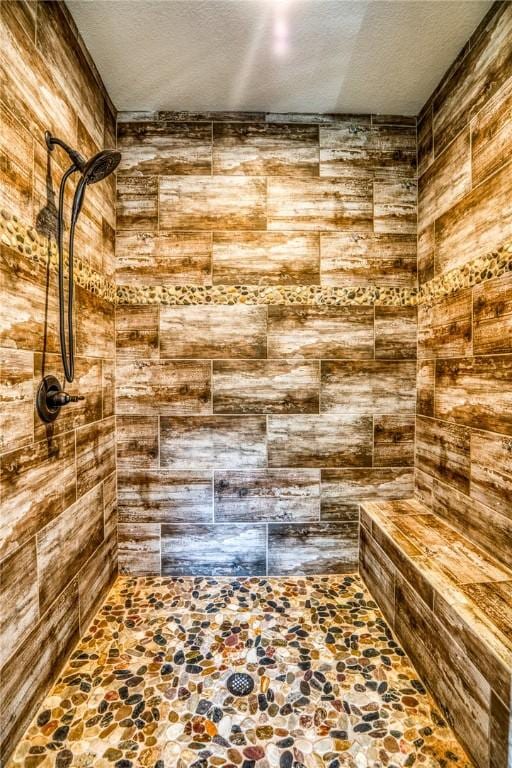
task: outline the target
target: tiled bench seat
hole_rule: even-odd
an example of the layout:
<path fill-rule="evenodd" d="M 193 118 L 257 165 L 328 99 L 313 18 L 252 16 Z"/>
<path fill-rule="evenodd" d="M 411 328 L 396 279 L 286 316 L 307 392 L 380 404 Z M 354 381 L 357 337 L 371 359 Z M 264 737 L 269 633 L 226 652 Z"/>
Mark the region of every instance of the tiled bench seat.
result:
<path fill-rule="evenodd" d="M 360 571 L 377 602 L 459 739 L 479 768 L 512 768 L 512 571 L 463 536 L 417 500 L 363 503 L 361 510 Z"/>

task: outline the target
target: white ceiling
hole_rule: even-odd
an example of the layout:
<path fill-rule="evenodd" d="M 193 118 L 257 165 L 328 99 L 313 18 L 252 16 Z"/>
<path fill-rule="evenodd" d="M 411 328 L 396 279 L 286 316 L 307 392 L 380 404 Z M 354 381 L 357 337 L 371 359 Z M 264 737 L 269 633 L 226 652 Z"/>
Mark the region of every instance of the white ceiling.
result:
<path fill-rule="evenodd" d="M 416 114 L 491 4 L 491 0 L 67 0 L 68 6 L 118 110 L 231 110 L 281 112 L 367 112 L 412 115 Z"/>

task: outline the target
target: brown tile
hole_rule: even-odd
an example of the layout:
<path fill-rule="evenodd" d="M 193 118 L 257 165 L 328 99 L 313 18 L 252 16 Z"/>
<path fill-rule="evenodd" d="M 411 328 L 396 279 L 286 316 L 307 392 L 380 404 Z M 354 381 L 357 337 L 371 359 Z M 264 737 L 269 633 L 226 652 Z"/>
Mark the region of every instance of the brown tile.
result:
<path fill-rule="evenodd" d="M 231 111 L 227 110 L 209 111 L 190 111 L 186 110 L 180 111 L 164 110 L 166 111 L 159 111 L 158 114 L 160 120 L 175 122 L 184 120 L 186 121 L 231 122 L 235 121 L 246 122 L 265 122 L 265 112 L 249 111 Z M 134 114 L 140 115 L 139 112 Z"/>
<path fill-rule="evenodd" d="M 266 466 L 266 425 L 264 416 L 215 416 L 160 417 L 160 459 L 162 468 L 172 469 L 249 468 Z"/>
<path fill-rule="evenodd" d="M 283 521 L 300 522 L 319 520 L 320 487 L 320 474 L 318 470 L 276 470 L 267 469 L 243 471 L 215 471 L 215 523 L 246 522 L 279 522 Z"/>
<path fill-rule="evenodd" d="M 504 704 L 498 696 L 491 689 L 490 734 L 490 768 L 499 768 L 510 761 L 512 740 L 512 720 L 510 708 Z"/>
<path fill-rule="evenodd" d="M 2 452 L 20 447 L 29 443 L 33 440 L 34 430 L 33 353 L 28 351 L 2 348 L 0 352 L 0 448 Z"/>
<path fill-rule="evenodd" d="M 148 359 L 159 357 L 159 305 L 116 305 L 116 356 L 118 360 L 125 358 L 131 359 L 138 358 Z"/>
<path fill-rule="evenodd" d="M 453 207 L 435 221 L 435 255 L 436 273 L 440 274 L 461 266 L 473 259 L 496 249 L 512 237 L 512 170 L 509 164 L 475 188 Z"/>
<path fill-rule="evenodd" d="M 266 357 L 266 347 L 267 311 L 265 306 L 223 305 L 188 306 L 160 307 L 160 349 L 161 357 L 178 358 L 259 358 Z"/>
<path fill-rule="evenodd" d="M 465 493 L 469 493 L 470 453 L 470 434 L 468 429 L 457 425 L 444 423 L 434 419 L 419 417 L 416 421 L 416 466 L 422 471 Z"/>
<path fill-rule="evenodd" d="M 157 360 L 137 359 L 117 361 L 116 404 L 118 414 L 146 415 L 151 414 L 171 415 L 188 414 L 207 414 L 212 412 L 211 395 L 211 361 L 173 360 Z"/>
<path fill-rule="evenodd" d="M 512 517 L 511 507 L 512 491 L 512 438 L 490 433 L 471 431 L 471 498 L 483 503 L 498 512 Z"/>
<path fill-rule="evenodd" d="M 182 472 L 135 470 L 123 470 L 118 473 L 119 497 L 119 519 L 121 523 L 204 523 L 213 522 L 213 484 L 211 472 L 186 471 Z"/>
<path fill-rule="evenodd" d="M 423 174 L 433 160 L 433 143 L 432 120 L 432 102 L 430 99 L 422 109 L 418 117 L 417 132 L 418 175 Z"/>
<path fill-rule="evenodd" d="M 459 492 L 453 490 L 435 480 L 433 491 L 433 509 L 435 513 L 479 546 L 485 549 L 509 568 L 512 561 L 512 519 L 509 514 L 501 514 Z"/>
<path fill-rule="evenodd" d="M 463 591 L 477 604 L 479 608 L 492 622 L 503 637 L 507 639 L 507 643 L 512 649 L 512 581 L 504 581 L 491 583 L 471 584 L 467 584 L 463 586 Z"/>
<path fill-rule="evenodd" d="M 355 178 L 332 178 L 302 179 L 269 177 L 267 183 L 268 200 L 267 205 L 269 230 L 304 230 L 315 231 L 340 229 L 365 232 L 372 231 L 372 185 L 370 180 Z"/>
<path fill-rule="evenodd" d="M 460 199 L 471 190 L 471 147 L 469 126 L 466 126 L 456 139 L 450 144 L 442 154 L 438 155 L 425 173 L 418 180 L 418 224 L 421 229 L 430 224 L 443 213 L 450 209 Z"/>
<path fill-rule="evenodd" d="M 68 404 L 63 408 L 54 422 L 47 424 L 35 412 L 35 439 L 40 440 L 100 420 L 102 416 L 102 359 L 96 358 L 75 357 L 75 375 L 73 383 L 68 383 L 63 380 L 62 363 L 60 357 L 54 354 L 44 356 L 36 352 L 34 356 L 34 398 L 41 380 L 45 376 L 50 374 L 56 376 L 63 387 L 69 394 L 83 396 L 84 400 Z"/>
<path fill-rule="evenodd" d="M 417 312 L 415 307 L 409 307 L 375 306 L 375 357 L 379 359 L 416 359 Z"/>
<path fill-rule="evenodd" d="M 113 304 L 93 294 L 80 286 L 76 286 L 76 354 L 91 357 L 98 357 L 113 358 L 115 353 L 115 308 Z"/>
<path fill-rule="evenodd" d="M 472 352 L 472 304 L 471 289 L 464 289 L 444 298 L 433 306 L 422 304 L 418 305 L 418 357 L 444 357 L 463 356 Z"/>
<path fill-rule="evenodd" d="M 498 356 L 460 358 L 436 361 L 435 402 L 435 415 L 442 419 L 455 421 L 466 426 L 512 435 L 512 357 L 508 355 Z"/>
<path fill-rule="evenodd" d="M 266 228 L 266 178 L 256 177 L 228 176 L 161 176 L 159 184 L 159 227 L 164 230 L 257 230 Z"/>
<path fill-rule="evenodd" d="M 115 273 L 115 241 L 116 235 L 115 230 L 107 220 L 102 216 L 102 266 L 104 274 L 113 280 Z"/>
<path fill-rule="evenodd" d="M 435 236 L 434 223 L 423 228 L 418 228 L 417 243 L 417 260 L 418 282 L 420 286 L 434 278 L 435 268 Z"/>
<path fill-rule="evenodd" d="M 230 576 L 235 577 L 264 575 L 266 571 L 266 527 L 262 525 L 245 525 L 241 524 L 219 525 L 168 525 L 162 525 L 162 574 L 169 576 Z"/>
<path fill-rule="evenodd" d="M 150 122 L 120 122 L 118 128 L 118 148 L 123 155 L 118 171 L 119 175 L 135 176 L 140 174 L 145 175 L 165 175 L 210 174 L 212 166 L 212 129 L 210 123 L 186 122 L 174 123 L 166 121 Z"/>
<path fill-rule="evenodd" d="M 477 185 L 507 161 L 512 151 L 512 79 L 508 78 L 492 98 L 488 100 L 471 122 L 471 137 L 472 175 L 473 185 Z"/>
<path fill-rule="evenodd" d="M 117 178 L 117 228 L 122 229 L 129 229 L 148 232 L 156 230 L 158 226 L 158 176 L 134 176 L 128 177 L 123 175 Z"/>
<path fill-rule="evenodd" d="M 0 139 L 0 205 L 23 221 L 32 224 L 33 218 L 32 197 L 33 175 L 33 140 L 30 134 L 2 103 L 0 107 L 0 122 L 2 126 L 2 133 Z"/>
<path fill-rule="evenodd" d="M 375 598 L 389 625 L 393 628 L 394 622 L 394 593 L 395 571 L 393 564 L 367 530 L 361 526 L 360 531 L 359 565 L 360 573 L 371 593 Z"/>
<path fill-rule="evenodd" d="M 116 467 L 115 428 L 114 416 L 78 429 L 76 433 L 76 460 L 77 482 L 77 498 L 82 496 L 114 472 Z"/>
<path fill-rule="evenodd" d="M 107 418 L 114 415 L 115 385 L 115 360 L 102 360 L 102 417 Z"/>
<path fill-rule="evenodd" d="M 22 643 L 38 622 L 39 616 L 39 606 L 37 576 L 37 567 L 35 538 L 31 538 L 8 557 L 0 563 L 0 591 L 2 606 L 2 613 L 0 619 L 0 628 L 2 635 L 2 642 L 0 646 L 0 666 L 2 667 Z"/>
<path fill-rule="evenodd" d="M 431 509 L 433 501 L 432 502 L 433 484 L 434 480 L 432 476 L 415 467 L 415 485 L 414 494 L 417 499 Z"/>
<path fill-rule="evenodd" d="M 417 188 L 416 181 L 409 179 L 405 180 L 395 179 L 388 180 L 379 178 L 373 184 L 374 204 L 374 231 L 378 233 L 389 233 L 416 234 L 417 221 L 416 210 Z"/>
<path fill-rule="evenodd" d="M 358 523 L 349 521 L 345 522 L 292 523 L 268 524 L 268 572 L 272 575 L 327 574 L 352 572 L 357 569 L 358 546 Z"/>
<path fill-rule="evenodd" d="M 511 578 L 512 572 L 504 567 L 491 555 L 482 548 L 461 536 L 461 540 L 445 547 L 441 547 L 431 558 L 433 563 L 454 582 L 458 585 L 496 581 L 504 581 Z"/>
<path fill-rule="evenodd" d="M 131 574 L 135 576 L 150 575 L 159 575 L 161 566 L 160 547 L 161 547 L 160 530 L 161 526 L 156 524 L 120 523 L 118 527 L 118 559 L 120 572 Z"/>
<path fill-rule="evenodd" d="M 158 469 L 159 451 L 158 416 L 142 416 L 124 415 L 116 417 L 117 463 L 119 469 L 128 469 L 134 471 L 138 469 Z"/>
<path fill-rule="evenodd" d="M 37 534 L 37 552 L 40 611 L 44 612 L 73 578 L 103 540 L 104 532 L 103 500 L 102 487 L 98 486 L 61 513 Z"/>
<path fill-rule="evenodd" d="M 118 230 L 116 234 L 116 279 L 118 283 L 129 285 L 169 285 L 180 284 L 203 285 L 211 283 L 211 264 L 212 236 L 210 232 L 150 232 Z"/>
<path fill-rule="evenodd" d="M 371 286 L 375 285 L 395 287 L 416 287 L 416 254 L 417 248 L 416 235 L 396 233 L 392 234 L 343 232 L 332 232 L 320 234 L 321 268 L 321 285 L 344 286 Z"/>
<path fill-rule="evenodd" d="M 341 414 L 330 415 L 325 414 L 318 416 L 312 415 L 268 416 L 268 453 L 269 467 L 303 467 L 370 466 L 372 459 L 372 417 Z"/>
<path fill-rule="evenodd" d="M 349 411 L 354 414 L 368 415 L 393 413 L 398 410 L 401 414 L 413 412 L 415 408 L 415 395 L 416 363 L 411 361 L 322 361 L 321 372 L 321 412 L 326 413 L 339 413 Z"/>
<path fill-rule="evenodd" d="M 318 128 L 313 125 L 257 123 L 225 123 L 213 124 L 213 174 L 227 174 L 265 176 L 313 177 L 319 175 L 318 140 Z"/>
<path fill-rule="evenodd" d="M 413 489 L 413 469 L 404 468 L 339 468 L 335 469 L 323 469 L 321 476 L 321 521 L 335 520 L 358 519 L 359 509 L 359 503 L 366 500 L 406 498 L 412 495 Z"/>
<path fill-rule="evenodd" d="M 116 538 L 118 517 L 117 506 L 117 474 L 115 471 L 103 481 L 104 522 L 105 540 L 112 537 Z"/>
<path fill-rule="evenodd" d="M 117 534 L 106 539 L 95 551 L 81 569 L 78 576 L 80 616 L 80 634 L 84 634 L 104 600 L 117 574 Z"/>
<path fill-rule="evenodd" d="M 0 557 L 4 557 L 30 538 L 75 501 L 76 495 L 75 462 L 75 444 L 74 433 L 69 432 L 64 435 L 47 439 L 3 455 L 1 461 L 3 520 L 0 548 Z"/>
<path fill-rule="evenodd" d="M 374 447 L 373 462 L 375 466 L 414 466 L 414 441 L 415 431 L 414 416 L 392 415 L 374 415 Z"/>
<path fill-rule="evenodd" d="M 251 360 L 236 361 L 213 361 L 213 412 L 218 413 L 259 413 L 263 414 L 278 413 L 318 413 L 319 407 L 320 381 L 319 363 L 314 361 Z"/>
<path fill-rule="evenodd" d="M 359 359 L 372 358 L 374 350 L 374 314 L 373 307 L 360 306 L 338 307 L 269 305 L 268 310 L 268 357 L 273 358 L 284 358 L 289 357 L 318 359 L 323 358 L 344 358 Z"/>
<path fill-rule="evenodd" d="M 214 232 L 213 237 L 213 283 L 228 285 L 253 284 L 262 285 L 307 285 L 320 283 L 319 264 L 319 236 L 315 233 L 287 232 Z"/>
<path fill-rule="evenodd" d="M 483 355 L 512 352 L 512 272 L 501 277 L 490 280 L 474 287 L 473 292 L 473 350 L 475 354 Z"/>
<path fill-rule="evenodd" d="M 416 388 L 416 412 L 420 415 L 434 417 L 434 397 L 435 375 L 435 360 L 422 359 L 418 361 Z"/>
<path fill-rule="evenodd" d="M 6 757 L 14 748 L 32 719 L 65 660 L 73 648 L 79 637 L 79 609 L 77 584 L 74 580 L 61 594 L 45 617 L 41 620 L 28 637 L 22 646 L 2 670 L 2 698 L 0 720 L 0 727 L 2 731 L 2 755 Z"/>

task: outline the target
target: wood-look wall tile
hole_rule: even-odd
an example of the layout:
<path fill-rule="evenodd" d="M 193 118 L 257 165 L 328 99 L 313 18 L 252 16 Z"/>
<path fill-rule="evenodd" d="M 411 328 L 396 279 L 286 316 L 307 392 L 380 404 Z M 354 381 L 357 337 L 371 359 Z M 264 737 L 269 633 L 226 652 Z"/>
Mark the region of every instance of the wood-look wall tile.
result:
<path fill-rule="evenodd" d="M 317 233 L 285 232 L 214 232 L 213 237 L 213 283 L 228 285 L 253 284 L 262 285 L 307 285 L 320 283 L 319 260 L 319 237 Z"/>
<path fill-rule="evenodd" d="M 34 368 L 33 353 L 28 351 L 2 348 L 0 354 L 0 448 L 2 452 L 18 448 L 31 442 L 34 435 L 34 408 L 33 375 Z"/>
<path fill-rule="evenodd" d="M 166 110 L 158 112 L 158 119 L 164 121 L 176 122 L 180 121 L 219 122 L 232 122 L 236 121 L 245 122 L 265 122 L 266 115 L 264 112 L 250 111 L 210 110 L 198 111 L 181 111 Z M 126 115 L 134 114 L 137 119 L 146 120 L 145 113 L 128 113 L 120 113 Z"/>
<path fill-rule="evenodd" d="M 114 415 L 115 387 L 115 361 L 111 359 L 109 360 L 102 360 L 102 417 L 107 418 Z"/>
<path fill-rule="evenodd" d="M 443 213 L 450 209 L 455 203 L 471 190 L 471 145 L 469 127 L 468 125 L 442 154 L 438 156 L 425 173 L 418 180 L 418 224 L 421 229 L 430 224 Z"/>
<path fill-rule="evenodd" d="M 44 612 L 73 578 L 103 540 L 104 534 L 104 517 L 102 487 L 99 485 L 61 513 L 37 534 L 37 552 L 40 611 Z"/>
<path fill-rule="evenodd" d="M 416 359 L 417 321 L 417 314 L 416 307 L 375 306 L 375 357 L 379 359 Z"/>
<path fill-rule="evenodd" d="M 431 510 L 433 503 L 433 486 L 434 480 L 432 476 L 424 472 L 417 467 L 415 467 L 415 480 L 414 497 L 419 501 L 424 504 Z"/>
<path fill-rule="evenodd" d="M 115 340 L 114 321 L 115 309 L 114 304 L 94 294 L 79 285 L 75 287 L 76 302 L 76 354 L 92 357 L 98 357 L 113 358 L 115 353 Z"/>
<path fill-rule="evenodd" d="M 416 168 L 416 127 L 385 125 L 370 125 L 367 121 L 356 122 L 351 120 L 337 122 L 329 126 L 320 126 L 320 176 L 352 176 L 356 175 L 367 178 L 373 178 L 373 174 L 410 177 L 414 175 Z"/>
<path fill-rule="evenodd" d="M 358 526 L 357 522 L 323 522 L 302 524 L 296 523 L 268 524 L 268 571 L 270 575 L 331 574 L 351 572 L 357 569 L 358 546 Z"/>
<path fill-rule="evenodd" d="M 508 567 L 512 561 L 512 519 L 508 509 L 506 514 L 495 511 L 462 493 L 458 492 L 435 480 L 433 487 L 433 510 L 435 514 L 476 544 Z"/>
<path fill-rule="evenodd" d="M 38 414 L 34 411 L 34 425 L 35 439 L 40 440 L 100 420 L 102 416 L 102 360 L 98 358 L 75 357 L 75 377 L 72 383 L 66 383 L 66 390 L 69 394 L 83 396 L 84 400 L 68 404 L 61 411 L 56 420 L 49 425 L 41 420 Z M 63 375 L 61 357 L 53 354 L 44 356 L 37 352 L 34 356 L 34 372 L 33 383 L 35 400 L 38 387 L 43 377 L 50 374 L 56 376 L 62 383 Z"/>
<path fill-rule="evenodd" d="M 211 283 L 211 264 L 212 236 L 210 232 L 147 232 L 118 230 L 116 234 L 116 279 L 118 283 L 137 286 L 144 285 L 180 284 L 203 285 Z"/>
<path fill-rule="evenodd" d="M 512 636 L 512 580 L 491 583 L 472 583 L 463 585 L 463 591 L 479 606 L 481 611 L 489 618 L 492 623 L 506 640 L 508 647 L 512 648 L 511 638 Z"/>
<path fill-rule="evenodd" d="M 435 234 L 434 223 L 423 228 L 418 227 L 417 240 L 417 262 L 418 282 L 420 286 L 434 278 L 435 274 Z"/>
<path fill-rule="evenodd" d="M 210 174 L 212 167 L 212 128 L 210 123 L 186 122 L 173 123 L 167 121 L 149 122 L 120 122 L 118 128 L 118 149 L 123 154 L 118 170 L 119 175 L 135 176 L 141 174 L 152 175 Z"/>
<path fill-rule="evenodd" d="M 487 737 L 489 723 L 488 704 L 490 689 L 486 680 L 465 655 L 457 653 L 457 676 L 453 672 L 453 639 L 430 610 L 417 596 L 415 592 L 400 574 L 396 574 L 395 587 L 395 630 L 399 635 L 404 648 L 411 658 L 420 676 L 434 693 L 445 715 L 454 726 L 464 745 L 477 763 L 486 764 L 489 758 Z M 462 687 L 458 682 L 461 678 L 466 682 Z"/>
<path fill-rule="evenodd" d="M 197 306 L 184 306 L 162 307 L 160 311 L 160 352 L 162 358 L 266 358 L 267 309 L 263 306 L 225 305 L 199 305 Z"/>
<path fill-rule="evenodd" d="M 436 274 L 440 274 L 461 266 L 477 257 L 495 250 L 512 237 L 512 167 L 510 163 L 476 187 L 449 210 L 438 218 L 435 223 L 435 256 Z"/>
<path fill-rule="evenodd" d="M 76 434 L 76 461 L 77 483 L 77 498 L 81 497 L 114 472 L 116 467 L 115 426 L 114 416 L 77 429 Z"/>
<path fill-rule="evenodd" d="M 264 176 L 314 177 L 319 175 L 318 138 L 318 128 L 313 125 L 257 123 L 226 123 L 213 123 L 213 174 L 224 174 Z"/>
<path fill-rule="evenodd" d="M 268 308 L 268 358 L 284 358 L 289 357 L 318 359 L 323 358 L 345 358 L 358 359 L 373 358 L 374 348 L 374 315 L 373 306 L 326 307 L 271 305 Z"/>
<path fill-rule="evenodd" d="M 412 361 L 327 361 L 323 360 L 321 364 L 321 412 L 326 413 L 347 413 L 365 415 L 389 414 L 398 411 L 403 414 L 414 412 L 415 404 L 416 363 Z"/>
<path fill-rule="evenodd" d="M 471 289 L 463 289 L 444 298 L 432 306 L 422 304 L 418 305 L 418 357 L 425 358 L 464 356 L 472 352 L 472 296 Z"/>
<path fill-rule="evenodd" d="M 405 180 L 395 179 L 388 180 L 380 179 L 375 181 L 373 186 L 374 202 L 374 232 L 379 233 L 389 233 L 416 234 L 417 220 L 416 210 L 417 192 L 417 186 L 415 181 L 409 179 Z"/>
<path fill-rule="evenodd" d="M 493 690 L 491 690 L 491 703 L 489 733 L 490 743 L 490 768 L 499 768 L 510 760 L 512 740 L 512 722 L 510 708 L 503 703 Z"/>
<path fill-rule="evenodd" d="M 104 524 L 105 539 L 113 538 L 117 539 L 117 524 L 118 520 L 117 499 L 117 474 L 115 471 L 103 481 Z"/>
<path fill-rule="evenodd" d="M 473 430 L 471 434 L 471 485 L 470 496 L 474 499 L 505 515 L 512 516 L 512 438 L 490 433 L 478 432 Z"/>
<path fill-rule="evenodd" d="M 340 229 L 365 232 L 372 231 L 373 226 L 372 183 L 368 179 L 353 178 L 317 178 L 305 179 L 269 177 L 267 181 L 267 194 L 268 230 L 296 230 L 315 231 Z"/>
<path fill-rule="evenodd" d="M 134 576 L 160 575 L 161 569 L 161 549 L 160 524 L 131 523 L 119 523 L 118 530 L 118 557 L 119 569 L 121 573 L 128 573 Z"/>
<path fill-rule="evenodd" d="M 395 468 L 355 468 L 323 469 L 321 475 L 321 521 L 359 519 L 359 503 L 363 501 L 407 498 L 411 496 L 413 491 L 414 478 L 412 469 L 399 467 Z"/>
<path fill-rule="evenodd" d="M 512 78 L 509 77 L 503 85 L 475 116 L 471 122 L 472 179 L 475 186 L 496 170 L 510 158 L 512 151 Z"/>
<path fill-rule="evenodd" d="M 350 414 L 324 414 L 320 416 L 308 415 L 268 416 L 268 459 L 270 467 L 309 467 L 370 466 L 372 461 L 372 418 Z"/>
<path fill-rule="evenodd" d="M 79 607 L 77 583 L 73 580 L 58 598 L 52 608 L 37 625 L 23 644 L 2 670 L 2 698 L 0 714 L 0 728 L 2 732 L 2 759 L 7 759 L 31 721 L 61 667 L 78 640 L 79 636 Z"/>
<path fill-rule="evenodd" d="M 264 416 L 215 416 L 160 417 L 160 462 L 163 469 L 192 469 L 266 467 L 266 424 Z"/>
<path fill-rule="evenodd" d="M 468 429 L 454 424 L 443 423 L 434 419 L 419 417 L 416 421 L 416 465 L 418 469 L 446 483 L 452 488 L 457 489 L 464 493 L 469 493 L 470 455 L 470 434 Z"/>
<path fill-rule="evenodd" d="M 244 522 L 311 522 L 319 519 L 320 488 L 320 472 L 316 470 L 270 470 L 226 471 L 215 471 L 215 523 Z"/>
<path fill-rule="evenodd" d="M 117 364 L 116 391 L 117 414 L 138 414 L 142 415 L 153 414 L 169 415 L 190 414 L 208 414 L 212 412 L 211 393 L 211 361 L 175 360 L 149 360 L 145 359 L 121 360 Z"/>
<path fill-rule="evenodd" d="M 280 413 L 319 413 L 320 378 L 320 367 L 318 361 L 248 360 L 241 361 L 231 360 L 213 361 L 213 375 L 212 384 L 214 413 L 259 413 L 263 414 Z"/>
<path fill-rule="evenodd" d="M 138 469 L 158 469 L 159 451 L 158 416 L 147 416 L 121 415 L 116 417 L 117 464 L 119 469 L 125 469 L 134 471 Z"/>
<path fill-rule="evenodd" d="M 370 286 L 374 285 L 413 288 L 416 284 L 416 255 L 417 249 L 416 234 L 394 234 L 340 232 L 321 233 L 320 238 L 321 266 L 321 285 L 344 286 Z"/>
<path fill-rule="evenodd" d="M 414 439 L 415 435 L 414 416 L 402 416 L 400 412 L 396 415 L 392 414 L 384 415 L 374 415 L 374 465 L 386 467 L 393 466 L 414 466 Z"/>
<path fill-rule="evenodd" d="M 512 356 L 508 355 L 460 358 L 436 361 L 435 399 L 435 411 L 436 417 L 476 428 L 512 435 Z"/>
<path fill-rule="evenodd" d="M 417 147 L 418 175 L 421 176 L 433 160 L 433 142 L 432 115 L 433 109 L 431 99 L 427 103 L 422 109 L 418 117 L 417 130 Z"/>
<path fill-rule="evenodd" d="M 2 487 L 2 529 L 0 533 L 0 558 L 5 557 L 30 538 L 75 501 L 76 495 L 75 460 L 75 444 L 74 433 L 69 432 L 64 435 L 47 439 L 2 455 L 0 460 Z"/>
<path fill-rule="evenodd" d="M 364 526 L 360 526 L 359 566 L 360 574 L 378 603 L 389 625 L 394 627 L 394 594 L 395 572 L 394 565 Z"/>
<path fill-rule="evenodd" d="M 8 557 L 0 562 L 0 592 L 2 608 L 0 619 L 0 629 L 2 640 L 0 644 L 0 666 L 3 667 L 7 661 L 21 644 L 36 625 L 39 618 L 39 608 L 35 538 L 31 538 Z"/>
<path fill-rule="evenodd" d="M 113 279 L 115 274 L 115 241 L 116 235 L 115 230 L 103 216 L 102 219 L 102 272 L 111 279 Z"/>
<path fill-rule="evenodd" d="M 446 80 L 434 98 L 434 141 L 436 154 L 439 154 L 471 119 L 481 109 L 508 78 L 512 64 L 512 55 L 507 41 L 512 35 L 512 19 L 505 2 L 492 17 L 486 27 L 485 32 L 471 47 L 464 60 L 463 65 L 455 68 L 452 75 Z"/>
<path fill-rule="evenodd" d="M 145 231 L 155 231 L 158 227 L 158 176 L 118 176 L 117 181 L 117 225 L 118 229 Z"/>
<path fill-rule="evenodd" d="M 473 350 L 475 354 L 481 355 L 501 353 L 512 353 L 512 273 L 493 280 L 489 280 L 473 287 Z"/>
<path fill-rule="evenodd" d="M 160 180 L 159 201 L 159 220 L 160 230 L 258 230 L 266 228 L 266 179 L 261 177 L 223 176 L 161 176 Z"/>
<path fill-rule="evenodd" d="M 103 542 L 95 551 L 81 569 L 78 575 L 80 621 L 80 633 L 82 637 L 87 630 L 88 626 L 93 619 L 104 600 L 117 574 L 117 530 L 116 534 L 106 538 Z"/>
<path fill-rule="evenodd" d="M 2 103 L 0 109 L 0 122 L 2 129 L 0 140 L 0 203 L 2 207 L 18 217 L 22 221 L 32 223 L 33 217 L 32 197 L 34 153 L 33 146 L 33 140 L 30 134 Z"/>
<path fill-rule="evenodd" d="M 421 359 L 418 362 L 416 384 L 416 412 L 420 415 L 434 417 L 434 398 L 435 376 L 435 360 Z"/>
<path fill-rule="evenodd" d="M 118 475 L 119 491 L 118 503 L 119 511 L 119 519 L 121 523 L 206 523 L 213 522 L 213 484 L 211 471 L 200 471 L 173 472 L 164 470 L 152 471 L 131 469 L 120 471 Z"/>
<path fill-rule="evenodd" d="M 263 576 L 266 572 L 266 527 L 262 525 L 231 524 L 227 525 L 167 525 L 162 525 L 162 574 L 168 576 Z"/>
<path fill-rule="evenodd" d="M 118 360 L 139 358 L 150 359 L 159 357 L 159 305 L 120 305 L 116 306 L 116 356 Z"/>

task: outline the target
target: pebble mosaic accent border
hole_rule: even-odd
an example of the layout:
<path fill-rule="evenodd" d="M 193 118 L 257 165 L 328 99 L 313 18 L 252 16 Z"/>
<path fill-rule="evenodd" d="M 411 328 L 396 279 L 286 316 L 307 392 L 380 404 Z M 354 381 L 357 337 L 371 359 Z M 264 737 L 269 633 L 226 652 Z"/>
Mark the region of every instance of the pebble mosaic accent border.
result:
<path fill-rule="evenodd" d="M 336 306 L 367 305 L 390 306 L 413 306 L 421 304 L 432 305 L 458 290 L 474 286 L 512 271 L 512 242 L 508 242 L 496 251 L 478 257 L 459 268 L 434 278 L 417 289 L 372 286 L 362 287 L 289 286 L 227 285 L 208 286 L 176 285 L 145 286 L 119 285 L 94 269 L 78 258 L 75 262 L 75 280 L 78 285 L 108 301 L 119 304 L 201 305 L 206 304 L 229 305 L 240 304 L 263 305 L 270 304 Z M 35 230 L 21 223 L 17 217 L 3 208 L 0 212 L 0 240 L 6 245 L 14 249 L 24 256 L 46 267 L 49 257 L 51 270 L 57 270 L 57 252 L 55 242 Z"/>

